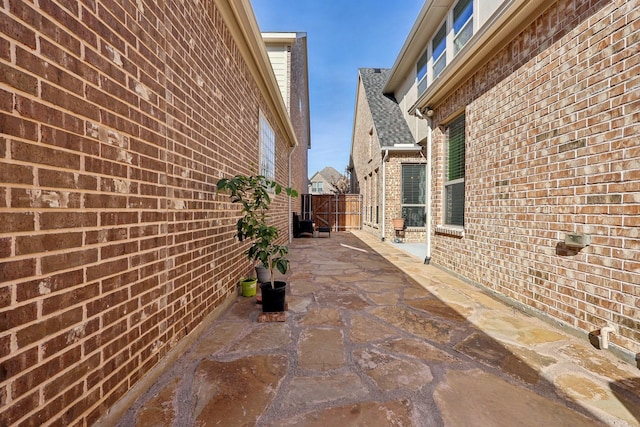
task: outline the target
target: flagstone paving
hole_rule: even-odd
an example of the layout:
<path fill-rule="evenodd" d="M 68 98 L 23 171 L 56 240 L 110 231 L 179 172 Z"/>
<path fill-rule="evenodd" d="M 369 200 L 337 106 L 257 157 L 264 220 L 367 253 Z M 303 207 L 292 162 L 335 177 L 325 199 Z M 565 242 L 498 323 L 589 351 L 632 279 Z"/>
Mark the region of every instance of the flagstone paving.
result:
<path fill-rule="evenodd" d="M 640 370 L 579 339 L 497 301 L 483 291 L 362 232 L 332 233 L 330 237 L 297 239 L 290 245 L 291 271 L 287 276 L 289 309 L 285 322 L 257 323 L 259 308 L 253 299 L 241 297 L 199 337 L 196 343 L 180 358 L 128 409 L 117 425 L 122 426 L 356 426 L 640 426 Z"/>

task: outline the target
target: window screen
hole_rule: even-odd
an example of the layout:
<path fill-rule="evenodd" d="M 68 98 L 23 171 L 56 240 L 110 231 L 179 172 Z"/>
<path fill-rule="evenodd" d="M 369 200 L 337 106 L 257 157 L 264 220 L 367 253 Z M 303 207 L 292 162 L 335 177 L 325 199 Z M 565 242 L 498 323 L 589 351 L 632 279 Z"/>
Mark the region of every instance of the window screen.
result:
<path fill-rule="evenodd" d="M 446 65 L 446 32 L 447 34 L 446 21 L 437 32 L 432 40 L 433 78 L 437 77 L 442 71 Z"/>
<path fill-rule="evenodd" d="M 473 34 L 473 0 L 460 0 L 453 9 L 454 48 L 454 55 L 458 53 L 462 47 L 466 44 Z"/>
<path fill-rule="evenodd" d="M 260 113 L 259 121 L 260 157 L 261 155 L 260 164 L 260 174 L 271 180 L 275 180 L 275 135 L 273 130 L 265 117 Z"/>
<path fill-rule="evenodd" d="M 455 119 L 447 128 L 448 137 L 447 152 L 447 164 L 445 182 L 445 224 L 449 225 L 464 226 L 464 201 L 465 197 L 464 190 L 465 164 L 465 115 L 463 114 Z"/>
<path fill-rule="evenodd" d="M 417 164 L 402 164 L 402 216 L 405 220 L 405 225 L 409 227 L 421 227 L 425 225 L 425 206 L 426 190 L 425 186 L 426 180 L 425 165 Z"/>
<path fill-rule="evenodd" d="M 417 64 L 416 68 L 419 94 L 421 94 L 427 88 L 428 82 L 427 74 L 429 57 L 428 54 L 428 50 L 425 51 L 420 58 Z"/>

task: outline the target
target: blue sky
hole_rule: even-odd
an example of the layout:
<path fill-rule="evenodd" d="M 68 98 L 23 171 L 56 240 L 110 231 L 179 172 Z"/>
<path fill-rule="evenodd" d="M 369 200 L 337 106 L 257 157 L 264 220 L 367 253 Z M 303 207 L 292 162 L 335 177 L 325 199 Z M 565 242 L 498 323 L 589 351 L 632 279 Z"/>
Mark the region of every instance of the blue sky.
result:
<path fill-rule="evenodd" d="M 391 68 L 425 0 L 251 0 L 260 30 L 264 32 L 307 32 L 311 126 L 311 146 L 308 169 L 309 177 L 328 165 L 343 173 L 348 164 L 351 140 L 357 78 L 357 69 L 362 68 Z"/>

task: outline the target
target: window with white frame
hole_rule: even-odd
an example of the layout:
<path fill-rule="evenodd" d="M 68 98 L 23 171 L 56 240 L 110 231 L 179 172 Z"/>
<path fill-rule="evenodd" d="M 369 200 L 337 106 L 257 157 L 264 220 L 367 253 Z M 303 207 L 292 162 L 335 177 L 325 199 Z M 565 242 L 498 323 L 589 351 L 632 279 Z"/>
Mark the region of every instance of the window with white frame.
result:
<path fill-rule="evenodd" d="M 380 190 L 381 192 L 380 186 L 380 182 L 379 171 L 377 168 L 374 172 L 374 179 L 375 184 L 374 189 L 375 211 L 374 222 L 375 224 L 379 224 L 379 212 Z"/>
<path fill-rule="evenodd" d="M 275 180 L 275 135 L 273 130 L 269 123 L 262 113 L 260 113 L 259 120 L 259 132 L 260 154 L 260 174 L 271 180 Z"/>
<path fill-rule="evenodd" d="M 426 172 L 424 164 L 402 164 L 402 193 L 401 198 L 402 202 L 401 213 L 407 227 L 423 227 L 425 224 Z"/>
<path fill-rule="evenodd" d="M 473 0 L 460 0 L 453 9 L 453 43 L 454 49 L 453 54 L 456 55 L 469 40 L 473 34 Z"/>
<path fill-rule="evenodd" d="M 431 42 L 432 56 L 432 62 L 433 78 L 435 79 L 442 71 L 446 65 L 446 44 L 447 26 L 446 22 L 443 24 L 435 35 Z"/>
<path fill-rule="evenodd" d="M 423 93 L 426 89 L 428 85 L 428 76 L 429 54 L 429 49 L 426 49 L 420 58 L 417 64 L 417 72 L 418 90 L 419 94 Z"/>
<path fill-rule="evenodd" d="M 448 12 L 444 21 L 428 44 L 425 50 L 418 60 L 416 67 L 416 77 L 418 88 L 418 95 L 422 94 L 431 83 L 440 75 L 447 65 L 459 52 L 463 48 L 473 35 L 474 27 L 473 20 L 474 16 L 473 9 L 473 0 L 460 0 Z"/>
<path fill-rule="evenodd" d="M 445 196 L 444 205 L 445 211 L 444 213 L 445 225 L 458 226 L 464 226 L 465 182 L 465 145 L 466 141 L 465 130 L 465 115 L 463 114 L 454 119 L 446 128 L 446 134 L 447 138 L 445 174 L 444 184 Z"/>

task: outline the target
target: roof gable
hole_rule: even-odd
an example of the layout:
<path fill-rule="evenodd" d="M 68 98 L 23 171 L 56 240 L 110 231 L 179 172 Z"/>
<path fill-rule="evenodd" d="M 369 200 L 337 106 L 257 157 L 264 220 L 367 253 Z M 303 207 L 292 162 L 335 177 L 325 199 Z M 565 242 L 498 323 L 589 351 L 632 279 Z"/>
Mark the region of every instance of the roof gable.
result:
<path fill-rule="evenodd" d="M 323 180 L 329 182 L 336 181 L 344 176 L 334 168 L 329 166 L 322 169 L 321 171 L 317 172 L 312 176 L 311 181 L 316 181 Z"/>
<path fill-rule="evenodd" d="M 408 125 L 397 102 L 393 96 L 384 94 L 383 89 L 392 69 L 370 68 L 360 68 L 359 73 L 360 77 L 375 128 L 381 148 L 388 147 L 392 147 L 397 144 L 414 144 L 415 142 Z"/>

